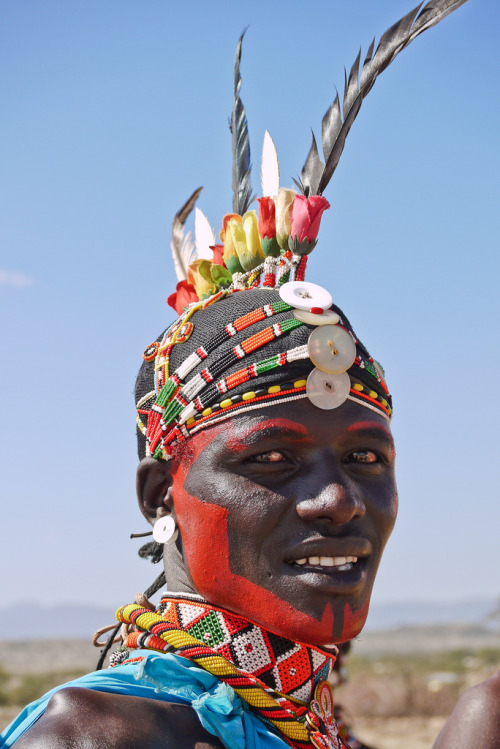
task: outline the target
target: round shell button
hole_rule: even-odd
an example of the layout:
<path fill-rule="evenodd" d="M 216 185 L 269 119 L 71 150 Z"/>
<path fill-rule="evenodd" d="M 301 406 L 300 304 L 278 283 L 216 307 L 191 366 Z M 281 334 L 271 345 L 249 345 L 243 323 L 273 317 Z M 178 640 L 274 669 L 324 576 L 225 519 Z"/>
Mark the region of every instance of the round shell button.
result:
<path fill-rule="evenodd" d="M 314 368 L 308 377 L 306 387 L 306 394 L 312 404 L 321 409 L 326 410 L 330 410 L 338 407 L 344 403 L 348 396 L 350 391 L 350 378 L 346 371 L 339 374 L 330 374 Z"/>
<path fill-rule="evenodd" d="M 340 320 L 339 315 L 328 309 L 323 312 L 323 314 L 315 314 L 310 311 L 300 309 L 296 309 L 292 312 L 295 318 L 309 325 L 319 326 L 324 325 L 336 325 Z"/>
<path fill-rule="evenodd" d="M 324 372 L 335 374 L 344 372 L 353 364 L 356 354 L 356 348 L 354 342 L 349 334 L 342 327 L 331 325 L 326 325 L 315 328 L 311 333 L 308 340 L 308 349 L 309 357 L 315 366 Z"/>
<path fill-rule="evenodd" d="M 153 537 L 156 542 L 162 544 L 172 541 L 177 537 L 177 527 L 175 521 L 171 515 L 160 517 L 153 526 Z"/>
<path fill-rule="evenodd" d="M 318 285 L 310 282 L 292 281 L 284 284 L 279 288 L 279 292 L 281 299 L 295 308 L 303 310 L 309 310 L 313 307 L 317 307 L 326 310 L 332 305 L 333 301 L 331 294 L 325 289 Z"/>

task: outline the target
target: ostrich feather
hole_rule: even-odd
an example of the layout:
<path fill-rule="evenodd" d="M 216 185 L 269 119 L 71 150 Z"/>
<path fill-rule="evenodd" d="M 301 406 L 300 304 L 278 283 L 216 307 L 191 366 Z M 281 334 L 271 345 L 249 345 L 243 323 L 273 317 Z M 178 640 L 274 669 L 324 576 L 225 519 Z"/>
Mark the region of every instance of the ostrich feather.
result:
<path fill-rule="evenodd" d="M 203 188 L 201 187 L 195 191 L 176 214 L 173 220 L 171 239 L 171 246 L 175 271 L 179 281 L 187 279 L 187 271 L 188 267 L 192 261 L 195 253 L 195 249 L 191 231 L 184 235 L 184 229 L 185 223 L 195 204 L 197 199 Z"/>
<path fill-rule="evenodd" d="M 372 88 L 379 74 L 388 67 L 398 54 L 420 34 L 440 21 L 468 0 L 430 0 L 423 8 L 421 3 L 392 26 L 382 35 L 374 54 L 375 40 L 370 44 L 360 71 L 361 50 L 358 54 L 350 70 L 349 76 L 345 75 L 344 93 L 341 107 L 339 93 L 322 120 L 322 143 L 324 166 L 320 174 L 322 165 L 313 134 L 313 143 L 301 173 L 301 188 L 305 195 L 321 194 L 328 184 L 338 164 L 345 145 L 346 138 L 366 96 Z"/>
<path fill-rule="evenodd" d="M 204 213 L 197 207 L 195 207 L 195 234 L 196 258 L 212 260 L 213 258 L 213 251 L 209 248 L 215 244 L 215 236 L 211 225 Z"/>
<path fill-rule="evenodd" d="M 239 94 L 241 86 L 240 65 L 241 58 L 242 42 L 246 30 L 245 28 L 239 39 L 235 58 L 233 92 L 233 106 L 230 124 L 230 130 L 232 134 L 233 167 L 232 174 L 233 202 L 233 212 L 242 216 L 246 212 L 251 201 L 251 193 L 250 174 L 251 168 L 248 126 L 245 110 Z"/>
<path fill-rule="evenodd" d="M 277 196 L 280 185 L 279 165 L 276 147 L 270 133 L 266 130 L 264 137 L 262 154 L 261 169 L 261 177 L 262 195 L 272 197 Z"/>

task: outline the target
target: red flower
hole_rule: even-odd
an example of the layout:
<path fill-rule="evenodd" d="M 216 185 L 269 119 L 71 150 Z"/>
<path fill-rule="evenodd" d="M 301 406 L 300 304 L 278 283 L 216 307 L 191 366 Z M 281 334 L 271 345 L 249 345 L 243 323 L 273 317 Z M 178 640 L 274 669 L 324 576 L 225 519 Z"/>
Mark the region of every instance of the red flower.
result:
<path fill-rule="evenodd" d="M 213 263 L 218 265 L 222 265 L 225 267 L 223 259 L 223 254 L 224 246 L 219 244 L 210 246 L 210 248 L 213 252 Z"/>
<path fill-rule="evenodd" d="M 276 235 L 275 206 L 273 198 L 269 197 L 258 198 L 259 208 L 259 214 L 258 229 L 261 239 L 265 237 L 270 238 L 274 238 Z"/>
<path fill-rule="evenodd" d="M 168 305 L 176 311 L 180 316 L 185 306 L 193 302 L 198 301 L 198 297 L 195 290 L 194 286 L 193 286 L 185 280 L 177 282 L 176 291 L 168 297 L 167 301 Z"/>
<path fill-rule="evenodd" d="M 262 249 L 265 256 L 279 256 L 280 250 L 276 237 L 276 209 L 274 199 L 269 197 L 258 198 L 259 210 L 258 231 L 260 236 Z"/>
<path fill-rule="evenodd" d="M 302 195 L 297 195 L 294 200 L 292 208 L 291 225 L 292 223 L 290 235 L 292 239 L 296 240 L 300 243 L 306 239 L 309 243 L 315 242 L 318 234 L 321 218 L 324 211 L 331 206 L 328 202 L 322 195 L 314 195 L 307 198 Z"/>

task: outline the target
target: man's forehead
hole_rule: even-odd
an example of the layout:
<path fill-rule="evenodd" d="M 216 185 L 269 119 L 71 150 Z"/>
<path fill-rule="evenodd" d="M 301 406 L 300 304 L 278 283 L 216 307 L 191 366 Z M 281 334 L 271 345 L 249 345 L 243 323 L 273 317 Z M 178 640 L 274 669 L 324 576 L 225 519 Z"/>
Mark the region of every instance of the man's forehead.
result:
<path fill-rule="evenodd" d="M 390 428 L 385 418 L 375 413 L 367 419 L 365 409 L 355 402 L 347 402 L 333 411 L 322 411 L 305 399 L 294 402 L 292 410 L 286 403 L 256 409 L 247 413 L 240 413 L 223 423 L 209 427 L 207 431 L 213 434 L 212 440 L 218 437 L 229 444 L 244 441 L 253 442 L 277 435 L 282 435 L 293 441 L 312 441 L 321 433 L 332 432 L 350 434 L 359 433 L 383 435 L 388 439 L 392 440 Z"/>

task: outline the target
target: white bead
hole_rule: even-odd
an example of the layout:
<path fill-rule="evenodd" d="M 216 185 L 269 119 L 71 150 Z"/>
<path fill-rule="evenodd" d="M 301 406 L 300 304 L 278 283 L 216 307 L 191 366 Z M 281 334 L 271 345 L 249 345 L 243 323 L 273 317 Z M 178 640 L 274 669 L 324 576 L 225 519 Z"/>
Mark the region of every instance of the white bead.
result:
<path fill-rule="evenodd" d="M 348 375 L 345 371 L 339 374 L 329 374 L 315 368 L 309 375 L 306 384 L 306 393 L 312 404 L 324 410 L 330 410 L 338 407 L 343 404 L 349 395 L 351 383 Z"/>
<path fill-rule="evenodd" d="M 295 318 L 309 325 L 319 326 L 326 325 L 336 325 L 340 320 L 340 316 L 331 310 L 327 309 L 321 314 L 316 314 L 306 310 L 296 309 L 292 312 Z"/>
<path fill-rule="evenodd" d="M 324 372 L 335 374 L 344 372 L 353 364 L 356 354 L 356 348 L 354 342 L 349 334 L 342 327 L 331 325 L 320 326 L 314 329 L 311 333 L 308 340 L 308 351 L 310 359 L 316 367 Z"/>
<path fill-rule="evenodd" d="M 170 515 L 166 515 L 157 519 L 153 527 L 153 537 L 156 542 L 160 544 L 164 544 L 175 540 L 178 532 L 174 518 Z"/>
<path fill-rule="evenodd" d="M 284 284 L 279 288 L 279 292 L 281 299 L 295 308 L 305 310 L 309 310 L 313 307 L 319 307 L 325 310 L 329 308 L 333 302 L 331 294 L 319 285 L 309 282 L 292 281 Z"/>

